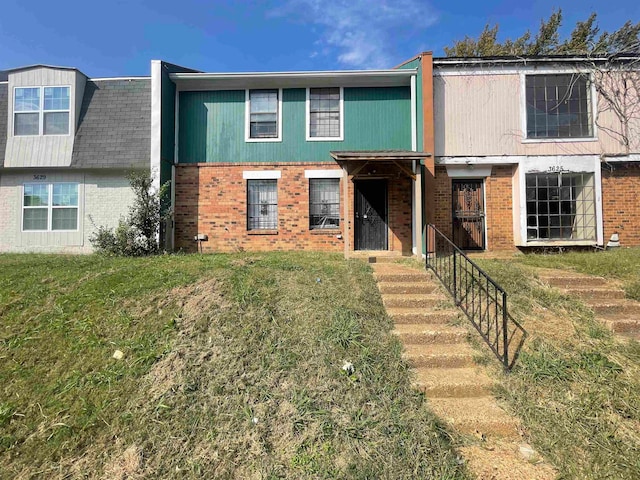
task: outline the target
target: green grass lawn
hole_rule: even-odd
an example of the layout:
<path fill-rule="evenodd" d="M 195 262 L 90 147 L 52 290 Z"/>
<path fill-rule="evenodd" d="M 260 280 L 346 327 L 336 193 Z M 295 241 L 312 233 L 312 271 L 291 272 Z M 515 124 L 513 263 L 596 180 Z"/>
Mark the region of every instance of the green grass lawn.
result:
<path fill-rule="evenodd" d="M 166 256 L 138 259 L 32 255 L 0 255 L 0 478 L 467 478 L 452 449 L 452 440 L 425 407 L 424 398 L 410 388 L 410 371 L 401 358 L 401 344 L 388 333 L 391 327 L 367 265 L 332 255 L 277 253 L 197 256 Z M 345 361 L 353 362 L 356 371 L 350 375 L 340 369 Z M 125 355 L 119 360 L 111 357 L 117 349 Z"/>
<path fill-rule="evenodd" d="M 564 295 L 557 290 L 548 288 L 536 280 L 533 266 L 549 268 L 560 267 L 620 279 L 630 292 L 639 279 L 640 249 L 610 252 L 519 256 L 512 261 L 478 260 L 479 264 L 508 291 L 511 313 L 521 322 L 531 335 L 516 366 L 510 375 L 500 375 L 502 386 L 499 393 L 507 402 L 512 412 L 521 418 L 532 443 L 558 470 L 562 478 L 617 479 L 640 479 L 640 343 L 620 341 L 594 319 L 592 312 L 577 298 Z"/>

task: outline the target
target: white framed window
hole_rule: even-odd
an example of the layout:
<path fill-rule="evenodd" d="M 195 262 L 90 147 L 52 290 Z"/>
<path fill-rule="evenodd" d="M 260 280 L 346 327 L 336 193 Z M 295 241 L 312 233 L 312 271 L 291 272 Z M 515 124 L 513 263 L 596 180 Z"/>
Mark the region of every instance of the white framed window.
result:
<path fill-rule="evenodd" d="M 278 227 L 278 208 L 277 179 L 247 179 L 247 230 L 276 230 Z"/>
<path fill-rule="evenodd" d="M 78 231 L 79 196 L 79 183 L 24 183 L 23 188 L 22 217 L 22 231 Z"/>
<path fill-rule="evenodd" d="M 340 178 L 309 178 L 309 227 L 311 230 L 318 229 L 335 229 L 339 228 L 340 222 Z"/>
<path fill-rule="evenodd" d="M 245 91 L 245 140 L 248 142 L 260 142 L 281 141 L 282 137 L 282 89 L 255 89 Z"/>
<path fill-rule="evenodd" d="M 344 137 L 344 104 L 343 99 L 344 91 L 342 87 L 331 87 L 327 88 L 307 88 L 306 109 L 306 141 L 342 141 Z"/>
<path fill-rule="evenodd" d="M 556 74 L 537 74 L 525 75 L 524 85 L 525 89 L 526 128 L 525 135 L 527 140 L 542 140 L 593 139 L 595 135 L 593 90 L 589 75 L 585 73 L 560 73 Z"/>
<path fill-rule="evenodd" d="M 43 87 L 14 87 L 14 136 L 63 135 L 68 135 L 70 131 L 70 86 L 65 86 Z"/>
<path fill-rule="evenodd" d="M 529 173 L 525 175 L 527 231 L 527 241 L 543 241 L 554 240 L 577 241 L 595 241 L 597 237 L 596 199 L 593 173 L 568 173 Z"/>

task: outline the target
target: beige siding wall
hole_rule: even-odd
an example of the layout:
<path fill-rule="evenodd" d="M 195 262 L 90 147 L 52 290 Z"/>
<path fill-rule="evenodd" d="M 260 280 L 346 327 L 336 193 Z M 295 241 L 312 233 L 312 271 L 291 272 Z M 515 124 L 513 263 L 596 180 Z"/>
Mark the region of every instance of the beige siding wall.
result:
<path fill-rule="evenodd" d="M 10 73 L 8 82 L 9 92 L 7 132 L 7 142 L 5 156 L 5 167 L 55 167 L 70 166 L 74 139 L 86 79 L 84 75 L 74 70 L 63 70 L 44 67 Z M 13 136 L 13 103 L 15 87 L 29 87 L 32 86 L 70 86 L 70 135 L 52 136 Z"/>
<path fill-rule="evenodd" d="M 98 226 L 116 226 L 119 219 L 127 215 L 129 206 L 132 202 L 134 197 L 124 172 L 71 172 L 59 173 L 43 170 L 36 170 L 27 172 L 3 173 L 0 178 L 0 251 L 27 252 L 84 253 L 90 253 L 92 249 L 89 239 Z M 22 232 L 22 196 L 24 183 L 34 182 L 34 175 L 46 175 L 46 182 L 79 182 L 79 207 L 78 230 L 74 232 Z"/>
<path fill-rule="evenodd" d="M 435 76 L 434 81 L 434 103 L 436 156 L 483 156 L 506 155 L 562 155 L 615 154 L 623 153 L 624 149 L 617 139 L 605 132 L 609 129 L 620 131 L 619 123 L 613 114 L 599 106 L 598 124 L 607 128 L 598 128 L 597 140 L 587 141 L 577 141 L 533 142 L 524 140 L 523 131 L 524 123 L 521 75 L 515 74 L 459 75 Z M 632 129 L 640 132 L 640 114 L 632 123 Z M 634 146 L 638 153 L 638 140 Z"/>

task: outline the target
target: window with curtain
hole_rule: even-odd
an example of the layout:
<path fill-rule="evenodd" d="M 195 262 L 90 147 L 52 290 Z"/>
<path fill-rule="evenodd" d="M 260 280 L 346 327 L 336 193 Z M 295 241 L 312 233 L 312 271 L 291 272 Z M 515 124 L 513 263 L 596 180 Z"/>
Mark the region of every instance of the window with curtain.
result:
<path fill-rule="evenodd" d="M 278 218 L 277 211 L 278 207 L 277 186 L 277 180 L 273 179 L 265 179 L 263 180 L 247 180 L 247 230 L 274 230 L 278 228 Z"/>
<path fill-rule="evenodd" d="M 331 88 L 309 88 L 309 138 L 341 138 L 341 90 L 338 86 Z"/>
<path fill-rule="evenodd" d="M 274 89 L 270 90 L 249 90 L 249 109 L 250 113 L 249 136 L 251 139 L 270 138 L 277 138 L 279 133 L 278 124 L 278 90 Z"/>

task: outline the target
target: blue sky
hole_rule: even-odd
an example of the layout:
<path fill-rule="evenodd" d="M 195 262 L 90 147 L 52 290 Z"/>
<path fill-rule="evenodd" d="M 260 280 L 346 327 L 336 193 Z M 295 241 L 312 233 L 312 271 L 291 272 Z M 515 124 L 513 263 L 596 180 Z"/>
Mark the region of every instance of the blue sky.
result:
<path fill-rule="evenodd" d="M 69 0 L 3 0 L 0 18 L 0 69 L 40 63 L 77 67 L 91 77 L 138 75 L 149 75 L 151 59 L 159 59 L 206 71 L 273 71 L 390 68 L 421 51 L 432 50 L 436 56 L 444 56 L 443 47 L 467 35 L 476 36 L 487 23 L 500 25 L 501 37 L 517 37 L 528 28 L 536 32 L 542 17 L 547 18 L 555 7 L 561 7 L 564 15 L 564 29 L 570 31 L 577 20 L 585 20 L 592 11 L 598 12 L 600 28 L 614 31 L 627 20 L 640 21 L 640 0 L 533 1 L 503 0 L 386 0 L 283 0 L 236 1 L 200 0 L 108 0 L 104 2 Z"/>

